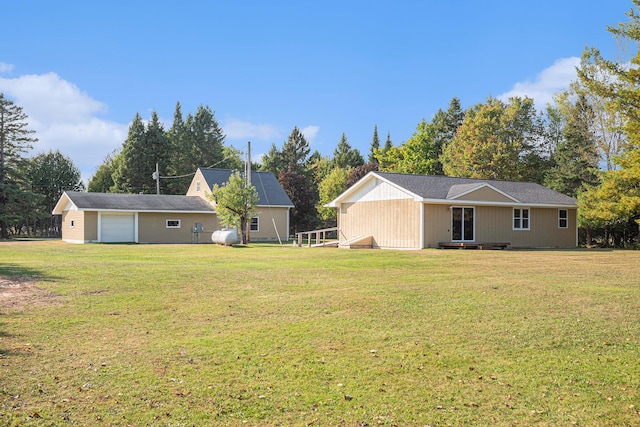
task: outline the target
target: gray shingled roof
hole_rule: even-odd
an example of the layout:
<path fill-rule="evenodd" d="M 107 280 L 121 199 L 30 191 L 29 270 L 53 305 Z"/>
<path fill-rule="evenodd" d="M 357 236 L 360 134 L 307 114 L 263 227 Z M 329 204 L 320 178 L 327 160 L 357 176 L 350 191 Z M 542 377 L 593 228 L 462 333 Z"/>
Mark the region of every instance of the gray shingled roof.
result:
<path fill-rule="evenodd" d="M 293 204 L 288 196 L 274 175 L 270 172 L 263 172 L 251 171 L 251 180 L 258 193 L 259 197 L 258 205 L 265 206 L 284 206 L 293 207 Z M 228 182 L 231 175 L 234 171 L 227 169 L 199 168 L 206 181 L 209 189 L 213 189 L 214 184 L 221 186 Z"/>
<path fill-rule="evenodd" d="M 215 212 L 214 208 L 202 198 L 195 196 L 167 195 L 133 194 L 107 193 L 77 192 L 68 191 L 65 193 L 78 209 L 83 210 L 110 210 L 133 211 L 174 211 L 197 212 Z"/>
<path fill-rule="evenodd" d="M 576 205 L 575 199 L 535 183 L 491 180 L 437 176 L 414 175 L 383 172 L 372 172 L 375 174 L 424 199 L 451 199 L 464 192 L 486 183 L 524 204 Z"/>

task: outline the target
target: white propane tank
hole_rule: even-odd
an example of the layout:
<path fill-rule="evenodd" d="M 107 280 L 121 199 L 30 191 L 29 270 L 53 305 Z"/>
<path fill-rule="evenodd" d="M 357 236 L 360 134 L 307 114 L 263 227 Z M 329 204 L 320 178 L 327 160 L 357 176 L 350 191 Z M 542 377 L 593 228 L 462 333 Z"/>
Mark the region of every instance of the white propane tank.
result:
<path fill-rule="evenodd" d="M 229 246 L 236 244 L 240 242 L 236 229 L 224 229 L 220 230 L 213 231 L 212 238 L 212 242 L 218 244 Z"/>

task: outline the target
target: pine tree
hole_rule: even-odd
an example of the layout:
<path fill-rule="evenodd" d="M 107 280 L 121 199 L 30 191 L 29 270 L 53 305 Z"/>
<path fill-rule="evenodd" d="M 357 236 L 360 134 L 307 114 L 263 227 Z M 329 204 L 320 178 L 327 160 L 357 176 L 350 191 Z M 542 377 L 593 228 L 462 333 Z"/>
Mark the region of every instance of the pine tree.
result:
<path fill-rule="evenodd" d="M 87 192 L 94 192 L 105 193 L 110 191 L 114 184 L 113 177 L 113 160 L 117 153 L 115 152 L 112 154 L 108 154 L 89 181 L 87 187 Z"/>
<path fill-rule="evenodd" d="M 297 127 L 294 127 L 291 134 L 283 145 L 282 152 L 282 161 L 287 171 L 292 171 L 298 173 L 304 173 L 308 163 L 308 157 L 310 153 L 310 147 L 303 134 Z"/>
<path fill-rule="evenodd" d="M 571 108 L 563 130 L 563 139 L 557 146 L 553 159 L 555 165 L 547 174 L 545 178 L 545 186 L 572 197 L 576 197 L 580 188 L 585 184 L 593 185 L 597 183 L 598 157 L 594 135 L 589 129 L 589 124 L 593 119 L 594 115 L 584 96 L 580 96 Z"/>
<path fill-rule="evenodd" d="M 352 148 L 347 139 L 346 135 L 343 133 L 340 141 L 334 151 L 332 163 L 333 167 L 342 168 L 347 169 L 363 165 L 364 163 L 363 157 L 357 149 Z"/>
<path fill-rule="evenodd" d="M 453 139 L 457 130 L 463 122 L 465 114 L 461 107 L 460 100 L 455 97 L 452 98 L 446 111 L 438 110 L 431 121 L 431 126 L 433 133 L 433 154 L 436 160 L 433 166 L 433 173 L 437 175 L 444 174 L 442 163 L 440 158 L 444 149 Z"/>
<path fill-rule="evenodd" d="M 378 136 L 378 132 L 377 123 L 374 127 L 374 131 L 369 154 L 368 159 L 370 163 L 377 163 L 378 161 L 375 156 L 376 151 L 379 150 L 380 146 L 380 140 Z"/>
<path fill-rule="evenodd" d="M 113 161 L 113 177 L 114 184 L 110 191 L 120 193 L 149 193 L 153 185 L 152 178 L 152 174 L 155 169 L 155 164 L 152 165 L 146 158 L 146 140 L 145 127 L 142 118 L 137 112 L 133 121 L 129 128 L 127 139 L 124 143 L 122 149 L 115 157 Z"/>
<path fill-rule="evenodd" d="M 18 223 L 25 216 L 26 208 L 32 205 L 34 194 L 27 188 L 25 180 L 27 162 L 24 156 L 38 139 L 31 136 L 34 132 L 28 129 L 27 116 L 20 107 L 0 93 L 0 238 L 8 238 L 10 225 Z"/>

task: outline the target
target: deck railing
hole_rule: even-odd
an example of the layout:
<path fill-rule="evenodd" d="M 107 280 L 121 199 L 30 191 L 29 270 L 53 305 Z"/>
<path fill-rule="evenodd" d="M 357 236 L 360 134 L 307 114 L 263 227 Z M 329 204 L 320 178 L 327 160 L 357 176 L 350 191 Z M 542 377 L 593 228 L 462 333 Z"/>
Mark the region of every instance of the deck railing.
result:
<path fill-rule="evenodd" d="M 308 241 L 307 246 L 311 247 L 313 243 L 313 237 L 315 234 L 315 245 L 321 245 L 327 243 L 327 233 L 332 232 L 338 232 L 338 226 L 330 228 L 300 232 L 296 233 L 297 239 L 297 246 L 299 247 L 303 246 L 304 240 L 304 236 L 307 235 Z"/>

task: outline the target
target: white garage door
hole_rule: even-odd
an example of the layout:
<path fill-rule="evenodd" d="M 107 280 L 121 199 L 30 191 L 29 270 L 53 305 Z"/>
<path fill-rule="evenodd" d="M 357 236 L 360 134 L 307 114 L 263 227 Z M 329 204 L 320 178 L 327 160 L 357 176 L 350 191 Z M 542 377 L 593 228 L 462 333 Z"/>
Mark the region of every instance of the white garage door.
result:
<path fill-rule="evenodd" d="M 135 214 L 102 214 L 101 219 L 101 242 L 135 242 Z"/>

